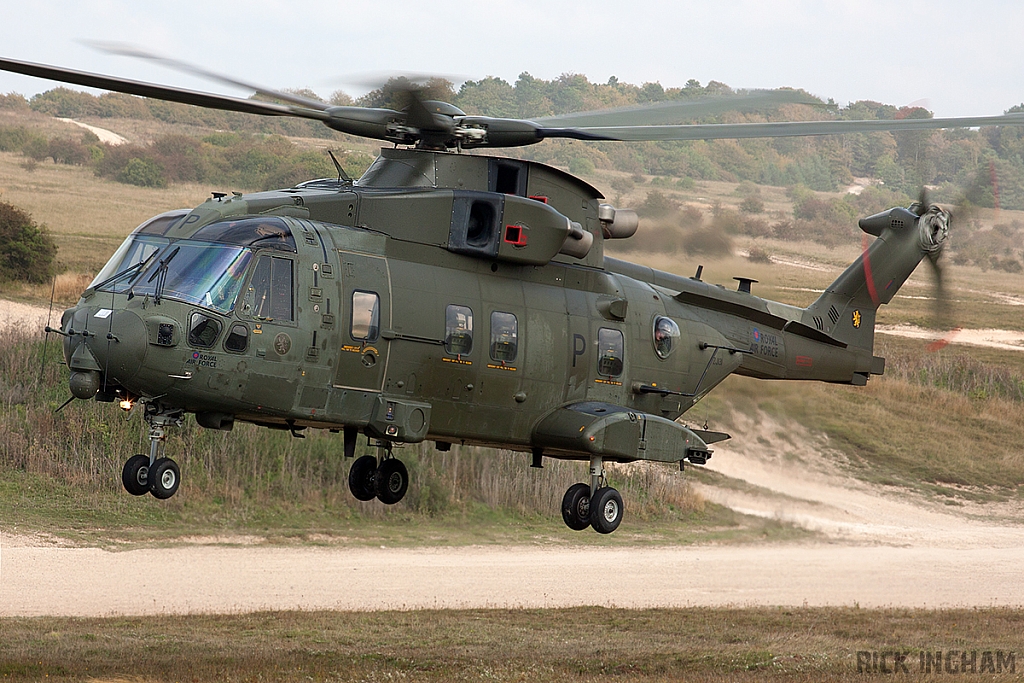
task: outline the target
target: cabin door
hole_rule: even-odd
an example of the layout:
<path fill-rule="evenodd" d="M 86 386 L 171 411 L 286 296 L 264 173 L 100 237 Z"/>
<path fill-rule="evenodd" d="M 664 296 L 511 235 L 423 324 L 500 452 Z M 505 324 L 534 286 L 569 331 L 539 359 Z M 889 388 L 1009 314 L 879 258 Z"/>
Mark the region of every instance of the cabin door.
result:
<path fill-rule="evenodd" d="M 386 258 L 343 251 L 339 253 L 341 268 L 342 303 L 340 321 L 340 346 L 334 385 L 339 388 L 375 391 L 381 391 L 389 358 L 390 342 L 381 336 L 381 331 L 391 327 L 391 299 L 390 274 Z"/>

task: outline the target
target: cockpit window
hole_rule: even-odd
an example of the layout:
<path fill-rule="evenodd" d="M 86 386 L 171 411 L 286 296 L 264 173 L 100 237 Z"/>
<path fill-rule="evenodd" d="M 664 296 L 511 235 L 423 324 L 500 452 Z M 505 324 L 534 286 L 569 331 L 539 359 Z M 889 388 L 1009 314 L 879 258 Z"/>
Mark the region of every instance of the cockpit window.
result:
<path fill-rule="evenodd" d="M 135 233 L 125 240 L 88 287 L 95 287 L 100 291 L 121 293 L 130 288 L 133 283 L 139 280 L 141 265 L 166 246 L 170 242 L 166 238 L 147 235 L 142 235 Z"/>
<path fill-rule="evenodd" d="M 190 212 L 186 208 L 161 214 L 146 221 L 138 226 L 120 246 L 88 287 L 108 292 L 123 292 L 139 279 L 139 268 L 129 270 L 145 261 L 168 244 L 169 240 L 163 237 L 170 228 Z"/>
<path fill-rule="evenodd" d="M 250 250 L 236 247 L 183 240 L 179 240 L 154 258 L 142 276 L 135 280 L 131 288 L 135 296 L 160 296 L 185 302 L 227 313 L 232 310 L 236 297 L 242 286 L 245 272 L 252 255 Z"/>
<path fill-rule="evenodd" d="M 257 264 L 244 297 L 242 314 L 261 320 L 293 321 L 293 264 L 291 259 L 264 255 Z"/>
<path fill-rule="evenodd" d="M 186 209 L 180 209 L 161 214 L 146 221 L 134 230 L 132 234 L 158 235 L 163 236 L 181 219 L 191 212 Z"/>
<path fill-rule="evenodd" d="M 680 330 L 678 326 L 672 319 L 665 317 L 656 317 L 654 324 L 653 336 L 656 353 L 660 358 L 665 359 L 670 355 L 676 342 L 681 336 Z"/>
<path fill-rule="evenodd" d="M 356 290 L 352 295 L 352 306 L 350 330 L 351 337 L 355 340 L 375 342 L 379 335 L 379 297 L 376 293 Z"/>
<path fill-rule="evenodd" d="M 277 217 L 261 217 L 216 222 L 201 228 L 191 237 L 195 240 L 222 243 L 259 248 L 266 247 L 292 252 L 296 252 L 295 240 L 285 221 Z"/>

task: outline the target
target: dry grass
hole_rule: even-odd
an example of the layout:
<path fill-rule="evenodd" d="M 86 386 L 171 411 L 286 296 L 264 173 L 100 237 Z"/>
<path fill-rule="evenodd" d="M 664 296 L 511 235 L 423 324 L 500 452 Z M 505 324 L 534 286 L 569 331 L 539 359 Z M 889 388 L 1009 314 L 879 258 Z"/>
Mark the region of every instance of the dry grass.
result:
<path fill-rule="evenodd" d="M 480 610 L 359 613 L 293 612 L 214 616 L 87 619 L 45 618 L 0 620 L 0 673 L 4 680 L 181 681 L 236 680 L 312 681 L 437 681 L 460 680 L 525 681 L 757 681 L 781 678 L 792 681 L 850 681 L 876 678 L 857 671 L 857 651 L 906 653 L 909 673 L 895 678 L 919 677 L 919 654 L 956 651 L 951 665 L 959 665 L 959 653 L 975 651 L 979 667 L 985 652 L 1003 652 L 1002 673 L 984 673 L 984 680 L 1019 680 L 1024 646 L 1024 611 L 1007 609 L 943 610 L 783 608 L 642 610 L 577 608 L 556 610 Z M 1013 671 L 1005 659 L 1013 653 Z"/>

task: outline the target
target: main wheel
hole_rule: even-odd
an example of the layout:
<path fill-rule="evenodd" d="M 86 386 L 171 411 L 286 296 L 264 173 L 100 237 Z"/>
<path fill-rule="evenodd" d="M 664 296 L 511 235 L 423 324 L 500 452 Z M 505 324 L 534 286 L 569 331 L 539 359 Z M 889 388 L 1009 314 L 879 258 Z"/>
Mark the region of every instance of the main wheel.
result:
<path fill-rule="evenodd" d="M 590 488 L 587 484 L 577 483 L 570 487 L 566 492 L 563 498 L 561 507 L 563 520 L 570 529 L 580 531 L 590 526 L 589 514 L 590 508 Z"/>
<path fill-rule="evenodd" d="M 364 455 L 354 461 L 349 472 L 349 483 L 350 491 L 357 500 L 364 501 L 372 500 L 376 495 L 377 458 L 370 455 Z"/>
<path fill-rule="evenodd" d="M 147 473 L 150 494 L 159 499 L 168 499 L 176 493 L 180 483 L 180 471 L 178 465 L 172 460 L 168 458 L 162 458 L 155 461 Z"/>
<path fill-rule="evenodd" d="M 376 488 L 377 497 L 382 503 L 390 505 L 397 503 L 403 498 L 407 491 L 409 482 L 408 471 L 402 462 L 393 458 L 388 458 L 381 463 L 377 471 Z"/>
<path fill-rule="evenodd" d="M 621 522 L 624 512 L 622 499 L 618 491 L 610 487 L 605 487 L 597 490 L 590 502 L 590 523 L 597 532 L 607 534 L 616 530 Z"/>
<path fill-rule="evenodd" d="M 148 480 L 148 474 L 150 461 L 148 456 L 139 454 L 133 456 L 126 461 L 122 471 L 122 482 L 126 491 L 132 495 L 136 496 L 140 496 L 149 492 Z"/>

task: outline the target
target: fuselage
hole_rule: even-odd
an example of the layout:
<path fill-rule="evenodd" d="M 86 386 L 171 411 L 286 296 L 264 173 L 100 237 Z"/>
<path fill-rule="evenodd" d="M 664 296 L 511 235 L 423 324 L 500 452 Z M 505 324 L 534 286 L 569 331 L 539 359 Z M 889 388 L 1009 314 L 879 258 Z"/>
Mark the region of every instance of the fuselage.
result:
<path fill-rule="evenodd" d="M 550 167 L 529 162 L 408 150 L 386 150 L 357 184 L 321 180 L 282 191 L 214 198 L 195 208 L 160 215 L 135 230 L 61 323 L 75 396 L 143 401 L 194 414 L 202 426 L 227 429 L 237 420 L 280 428 L 352 428 L 389 441 L 477 444 L 572 457 L 592 445 L 571 440 L 576 418 L 540 424 L 564 406 L 577 406 L 595 421 L 608 409 L 661 418 L 665 429 L 733 371 L 757 377 L 861 383 L 881 368 L 871 354 L 870 335 L 851 348 L 842 338 L 869 335 L 875 309 L 864 310 L 864 330 L 856 296 L 826 316 L 694 280 L 603 257 L 603 240 L 617 236 L 613 208 L 600 204 L 601 194 L 583 181 Z M 645 457 L 643 432 L 621 458 Z"/>

